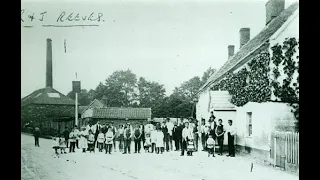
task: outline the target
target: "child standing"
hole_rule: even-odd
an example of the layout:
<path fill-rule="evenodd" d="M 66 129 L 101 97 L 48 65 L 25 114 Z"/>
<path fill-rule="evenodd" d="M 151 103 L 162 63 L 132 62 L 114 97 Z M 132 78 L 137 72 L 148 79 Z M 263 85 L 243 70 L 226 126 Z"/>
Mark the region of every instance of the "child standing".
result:
<path fill-rule="evenodd" d="M 104 141 L 105 143 L 105 135 L 103 134 L 101 129 L 100 128 L 99 133 L 97 139 L 98 146 L 99 150 L 99 152 L 102 152 Z"/>
<path fill-rule="evenodd" d="M 59 154 L 58 151 L 59 147 L 60 149 L 59 144 L 59 138 L 57 133 L 56 136 L 52 139 L 54 140 L 53 143 L 53 149 L 55 150 L 55 154 L 59 155 L 57 154 Z"/>
<path fill-rule="evenodd" d="M 215 149 L 214 150 L 215 144 L 215 142 L 213 138 L 212 139 L 212 135 L 209 135 L 209 138 L 207 139 L 207 143 L 208 155 L 209 158 L 210 154 L 214 155 L 212 156 L 215 157 L 214 153 Z"/>
<path fill-rule="evenodd" d="M 109 126 L 108 131 L 106 134 L 106 155 L 109 151 L 109 154 L 111 154 L 111 151 L 113 143 L 114 136 L 111 126 L 110 128 Z"/>
<path fill-rule="evenodd" d="M 144 146 L 145 152 L 149 152 L 149 148 L 151 147 L 151 140 L 150 133 L 146 133 L 145 138 L 145 142 Z"/>
<path fill-rule="evenodd" d="M 64 136 L 64 134 L 61 134 L 60 137 L 59 142 L 59 146 L 61 154 L 63 153 L 66 154 L 65 147 L 66 149 L 66 143 L 67 145 L 66 140 Z"/>
<path fill-rule="evenodd" d="M 158 155 L 160 150 L 161 154 L 163 153 L 164 149 L 164 135 L 161 129 L 160 128 L 157 130 L 156 139 L 156 145 L 157 153 Z"/>
<path fill-rule="evenodd" d="M 155 153 L 154 152 L 156 149 L 157 133 L 157 132 L 154 127 L 151 131 L 150 136 L 151 134 L 151 153 Z"/>
<path fill-rule="evenodd" d="M 91 129 L 89 131 L 88 144 L 88 148 L 91 154 L 92 150 L 94 153 L 95 149 L 94 142 L 95 138 L 93 133 Z"/>

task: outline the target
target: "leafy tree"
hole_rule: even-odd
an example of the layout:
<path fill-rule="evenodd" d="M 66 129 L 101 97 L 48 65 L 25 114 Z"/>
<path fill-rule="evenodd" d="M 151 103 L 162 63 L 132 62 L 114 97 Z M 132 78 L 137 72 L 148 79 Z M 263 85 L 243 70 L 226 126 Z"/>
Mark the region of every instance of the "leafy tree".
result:
<path fill-rule="evenodd" d="M 107 78 L 105 84 L 105 89 L 104 93 L 107 97 L 108 101 L 108 105 L 113 106 L 130 106 L 137 103 L 137 91 L 136 87 L 137 79 L 135 74 L 134 74 L 128 69 L 127 71 L 119 70 L 121 71 L 116 71 Z"/>
<path fill-rule="evenodd" d="M 86 89 L 81 89 L 81 91 L 78 95 L 78 103 L 83 106 L 89 105 L 91 101 L 92 100 L 88 97 L 88 93 Z M 75 92 L 71 91 L 66 95 L 69 97 L 74 100 L 75 100 Z"/>
<path fill-rule="evenodd" d="M 210 67 L 203 73 L 203 75 L 201 79 L 202 85 L 206 83 L 206 81 L 211 77 L 209 76 L 213 75 L 216 71 L 217 70 Z"/>

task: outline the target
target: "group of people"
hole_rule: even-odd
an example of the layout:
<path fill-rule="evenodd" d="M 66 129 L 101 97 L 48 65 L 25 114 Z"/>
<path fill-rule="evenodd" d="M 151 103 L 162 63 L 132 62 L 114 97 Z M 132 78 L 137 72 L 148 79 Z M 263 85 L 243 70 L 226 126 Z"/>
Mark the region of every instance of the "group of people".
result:
<path fill-rule="evenodd" d="M 61 153 L 66 153 L 65 149 L 69 147 L 69 153 L 75 152 L 75 148 L 81 149 L 84 154 L 86 151 L 95 152 L 96 147 L 100 152 L 105 151 L 106 154 L 110 154 L 117 149 L 124 154 L 131 153 L 131 142 L 134 141 L 134 153 L 141 153 L 141 144 L 146 153 L 154 153 L 161 154 L 165 151 L 173 151 L 173 140 L 175 147 L 175 151 L 181 151 L 181 156 L 184 156 L 186 150 L 188 156 L 192 156 L 193 152 L 198 151 L 198 143 L 201 139 L 203 150 L 208 152 L 208 156 L 212 155 L 214 157 L 216 144 L 218 144 L 219 150 L 218 155 L 222 155 L 223 149 L 223 145 L 225 133 L 227 133 L 228 141 L 228 156 L 235 157 L 234 142 L 234 137 L 236 132 L 231 120 L 228 120 L 229 127 L 226 129 L 222 124 L 222 120 L 220 119 L 216 122 L 212 111 L 208 124 L 205 123 L 205 119 L 201 119 L 201 126 L 199 127 L 196 119 L 190 118 L 187 120 L 180 119 L 182 120 L 174 125 L 169 118 L 161 122 L 155 124 L 149 123 L 144 125 L 142 124 L 136 124 L 134 128 L 128 121 L 124 124 L 119 125 L 118 130 L 112 121 L 110 124 L 100 124 L 98 123 L 80 127 L 81 132 L 76 125 L 69 133 L 67 126 L 63 132 L 63 133 L 55 135 L 53 147 L 58 155 L 59 148 Z M 37 131 L 35 131 L 35 145 L 39 146 L 39 139 Z M 116 147 L 116 141 L 118 141 L 118 147 Z"/>
<path fill-rule="evenodd" d="M 219 150 L 218 155 L 222 155 L 223 151 L 223 148 L 225 133 L 227 133 L 228 141 L 228 155 L 226 156 L 235 157 L 234 140 L 236 132 L 235 126 L 233 126 L 233 122 L 232 120 L 228 120 L 228 125 L 229 125 L 226 129 L 222 123 L 222 119 L 218 119 L 218 123 L 217 124 L 215 120 L 216 118 L 211 111 L 211 115 L 209 119 L 209 124 L 206 124 L 204 119 L 201 120 L 201 129 L 200 127 L 201 138 L 203 149 L 203 151 L 208 151 L 208 157 L 211 153 L 214 157 L 215 148 L 215 144 L 218 144 Z"/>

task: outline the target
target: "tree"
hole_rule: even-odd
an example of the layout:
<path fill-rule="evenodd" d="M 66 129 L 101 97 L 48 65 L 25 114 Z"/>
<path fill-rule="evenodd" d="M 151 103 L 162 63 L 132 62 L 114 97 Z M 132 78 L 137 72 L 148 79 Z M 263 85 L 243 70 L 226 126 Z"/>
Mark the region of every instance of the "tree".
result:
<path fill-rule="evenodd" d="M 216 69 L 212 69 L 210 66 L 203 74 L 202 78 L 201 79 L 202 84 L 203 86 L 206 82 L 211 76 L 212 75 L 216 72 Z"/>
<path fill-rule="evenodd" d="M 164 101 L 165 96 L 166 98 L 164 85 L 162 85 L 156 82 L 151 82 L 142 77 L 141 76 L 138 82 L 138 87 L 139 93 L 138 98 L 140 107 L 151 107 L 152 111 L 152 115 L 155 117 L 160 117 L 162 113 L 161 108 L 163 108 L 162 104 L 166 101 Z"/>
<path fill-rule="evenodd" d="M 86 89 L 81 89 L 81 91 L 78 95 L 78 101 L 79 105 L 86 106 L 90 104 L 91 100 L 88 96 L 88 93 Z M 74 100 L 75 100 L 75 93 L 74 91 L 70 91 L 67 95 L 69 97 Z"/>
<path fill-rule="evenodd" d="M 127 71 L 119 70 L 121 71 L 116 71 L 107 78 L 105 84 L 105 89 L 104 93 L 106 96 L 108 100 L 108 105 L 113 106 L 130 106 L 134 104 L 136 104 L 137 98 L 137 91 L 136 86 L 137 80 L 136 75 L 131 72 L 132 71 L 128 69 Z"/>
<path fill-rule="evenodd" d="M 175 88 L 174 93 L 177 93 L 184 97 L 187 100 L 191 101 L 193 97 L 199 90 L 202 85 L 202 83 L 199 77 L 197 76 L 194 77 L 187 81 L 183 82 L 181 86 L 177 88 Z"/>

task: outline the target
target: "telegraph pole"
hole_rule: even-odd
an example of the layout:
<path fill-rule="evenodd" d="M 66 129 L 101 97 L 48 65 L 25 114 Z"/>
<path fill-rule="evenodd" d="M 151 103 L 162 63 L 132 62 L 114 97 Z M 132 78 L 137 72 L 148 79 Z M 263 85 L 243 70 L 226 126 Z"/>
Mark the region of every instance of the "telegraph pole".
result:
<path fill-rule="evenodd" d="M 80 83 L 80 81 L 77 81 L 77 72 L 76 74 L 76 81 L 73 81 L 73 90 L 75 93 L 75 125 L 79 126 L 78 125 L 78 94 L 81 90 Z"/>

